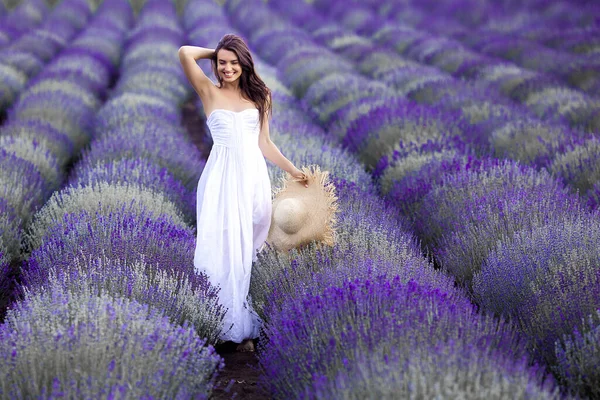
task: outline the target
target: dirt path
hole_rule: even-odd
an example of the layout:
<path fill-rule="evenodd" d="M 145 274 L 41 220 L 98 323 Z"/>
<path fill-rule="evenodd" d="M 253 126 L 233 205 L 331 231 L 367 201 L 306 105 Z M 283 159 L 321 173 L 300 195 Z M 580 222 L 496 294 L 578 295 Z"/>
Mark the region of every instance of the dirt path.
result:
<path fill-rule="evenodd" d="M 264 400 L 269 399 L 268 395 L 258 388 L 258 382 L 260 375 L 258 364 L 258 360 L 255 353 L 243 353 L 235 351 L 236 343 L 228 342 L 223 345 L 217 347 L 217 352 L 225 359 L 225 367 L 219 376 L 217 385 L 211 398 L 215 400 L 232 399 Z"/>
<path fill-rule="evenodd" d="M 217 347 L 216 350 L 225 359 L 225 365 L 224 369 L 219 376 L 216 387 L 211 398 L 215 400 L 230 399 L 264 400 L 270 397 L 258 389 L 257 382 L 260 375 L 258 368 L 258 360 L 255 353 L 243 353 L 235 351 L 236 343 L 228 342 Z M 205 124 L 205 120 L 200 114 L 192 99 L 184 104 L 183 109 L 183 124 L 194 144 L 198 147 L 202 154 L 203 158 L 207 159 L 211 146 L 210 139 L 207 139 L 207 128 Z"/>

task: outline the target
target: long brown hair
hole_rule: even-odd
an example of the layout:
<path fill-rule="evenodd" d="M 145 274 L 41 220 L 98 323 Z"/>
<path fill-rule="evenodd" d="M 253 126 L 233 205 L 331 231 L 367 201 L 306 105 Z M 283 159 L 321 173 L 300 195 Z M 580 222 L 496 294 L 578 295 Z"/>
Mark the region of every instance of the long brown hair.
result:
<path fill-rule="evenodd" d="M 223 49 L 231 51 L 235 53 L 242 68 L 242 73 L 240 77 L 239 87 L 244 98 L 248 99 L 255 104 L 259 112 L 259 116 L 260 126 L 262 126 L 265 115 L 270 115 L 272 111 L 271 98 L 271 92 L 264 82 L 259 76 L 255 70 L 253 59 L 248 47 L 241 37 L 233 34 L 226 34 L 221 39 L 215 49 L 214 55 L 212 58 L 212 69 L 221 87 L 223 83 L 222 79 L 218 73 L 217 60 L 218 50 Z"/>

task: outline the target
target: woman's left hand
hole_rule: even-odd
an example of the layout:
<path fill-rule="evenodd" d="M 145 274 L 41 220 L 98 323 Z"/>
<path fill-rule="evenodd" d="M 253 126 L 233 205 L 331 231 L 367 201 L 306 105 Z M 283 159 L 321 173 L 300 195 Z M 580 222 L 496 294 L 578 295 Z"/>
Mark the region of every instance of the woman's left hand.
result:
<path fill-rule="evenodd" d="M 294 172 L 294 173 L 291 174 L 294 179 L 294 181 L 300 182 L 302 183 L 303 181 L 305 187 L 308 187 L 308 179 L 305 173 L 298 169 L 297 168 Z"/>

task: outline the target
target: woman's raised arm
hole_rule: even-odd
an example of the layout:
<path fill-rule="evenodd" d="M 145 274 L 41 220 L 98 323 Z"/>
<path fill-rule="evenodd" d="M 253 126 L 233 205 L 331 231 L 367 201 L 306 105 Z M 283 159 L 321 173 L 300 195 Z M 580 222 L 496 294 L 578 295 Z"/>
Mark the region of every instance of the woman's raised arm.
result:
<path fill-rule="evenodd" d="M 210 49 L 201 47 L 185 45 L 179 48 L 178 53 L 180 61 L 186 76 L 193 87 L 202 99 L 209 95 L 210 91 L 214 86 L 212 82 L 204 73 L 195 61 L 202 59 L 211 59 L 214 54 L 214 49 Z"/>

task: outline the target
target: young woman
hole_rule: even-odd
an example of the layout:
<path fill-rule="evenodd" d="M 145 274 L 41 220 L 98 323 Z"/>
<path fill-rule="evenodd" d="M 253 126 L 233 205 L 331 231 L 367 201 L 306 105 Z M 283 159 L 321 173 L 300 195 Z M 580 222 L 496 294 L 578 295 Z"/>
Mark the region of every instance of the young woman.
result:
<path fill-rule="evenodd" d="M 196 271 L 206 273 L 212 284 L 220 287 L 219 300 L 227 308 L 220 340 L 238 342 L 238 351 L 254 351 L 253 339 L 258 337 L 261 321 L 253 310 L 248 298 L 252 262 L 256 260 L 256 255 L 265 241 L 270 228 L 272 207 L 271 188 L 265 157 L 307 186 L 307 177 L 283 155 L 269 137 L 269 118 L 271 114 L 271 92 L 255 71 L 252 57 L 247 46 L 239 36 L 229 34 L 222 37 L 215 49 L 183 45 L 179 50 L 179 58 L 186 76 L 201 99 L 213 141 L 213 145 L 198 184 L 197 193 L 197 238 L 194 261 Z M 203 72 L 196 62 L 200 59 L 210 59 L 218 84 L 214 84 Z"/>

